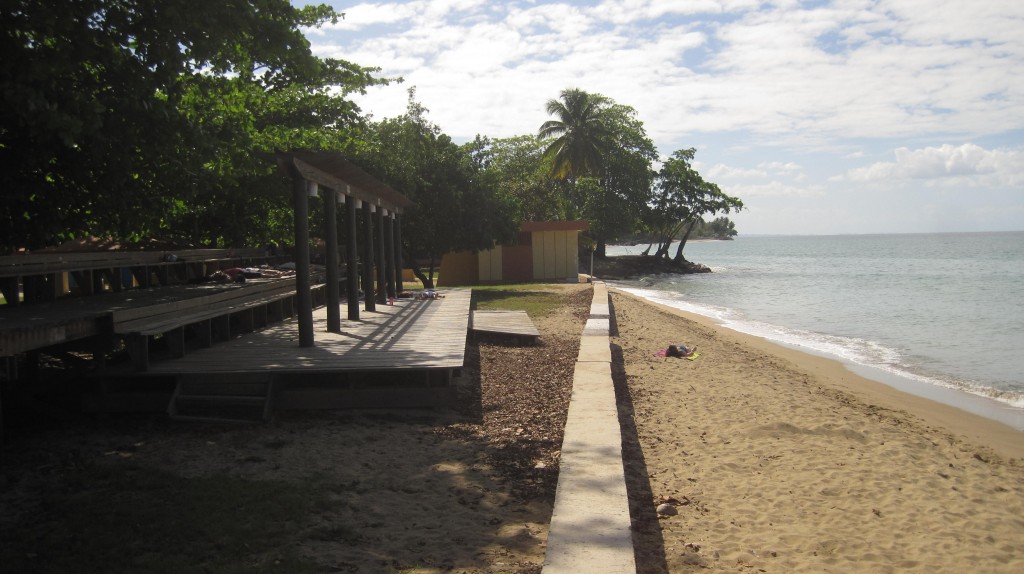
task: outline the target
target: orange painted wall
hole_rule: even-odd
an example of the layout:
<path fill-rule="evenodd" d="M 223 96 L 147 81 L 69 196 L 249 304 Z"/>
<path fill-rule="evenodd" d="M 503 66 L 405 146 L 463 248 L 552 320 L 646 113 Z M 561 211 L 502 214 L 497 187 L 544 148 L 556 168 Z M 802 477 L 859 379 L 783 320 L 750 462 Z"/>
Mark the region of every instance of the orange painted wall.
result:
<path fill-rule="evenodd" d="M 474 285 L 478 283 L 479 273 L 479 259 L 476 253 L 467 252 L 450 253 L 443 256 L 439 273 L 438 286 Z"/>
<path fill-rule="evenodd" d="M 505 281 L 514 282 L 527 282 L 533 280 L 533 254 L 531 245 L 517 245 L 503 247 L 503 277 Z"/>

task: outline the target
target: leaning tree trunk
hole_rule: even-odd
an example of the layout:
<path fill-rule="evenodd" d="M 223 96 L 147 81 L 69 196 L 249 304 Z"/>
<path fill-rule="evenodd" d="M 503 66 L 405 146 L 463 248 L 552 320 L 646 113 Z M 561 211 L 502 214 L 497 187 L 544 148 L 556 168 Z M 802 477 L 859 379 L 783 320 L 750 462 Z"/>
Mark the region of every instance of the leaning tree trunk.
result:
<path fill-rule="evenodd" d="M 668 228 L 659 243 L 658 249 L 656 253 L 656 257 L 667 261 L 670 259 L 669 252 L 673 239 L 679 232 L 682 228 L 683 223 L 681 222 Z"/>
<path fill-rule="evenodd" d="M 673 259 L 673 263 L 680 264 L 685 260 L 683 256 L 683 250 L 688 238 L 695 226 L 698 220 L 696 218 L 690 221 L 687 227 L 686 232 L 680 241 L 675 255 Z"/>
<path fill-rule="evenodd" d="M 404 249 L 403 260 L 406 264 L 407 268 L 411 269 L 414 275 L 421 283 L 424 289 L 435 289 L 433 281 L 434 271 L 434 265 L 435 261 L 432 255 L 430 259 L 429 275 L 425 274 L 417 262 L 417 259 L 412 256 L 410 251 Z"/>

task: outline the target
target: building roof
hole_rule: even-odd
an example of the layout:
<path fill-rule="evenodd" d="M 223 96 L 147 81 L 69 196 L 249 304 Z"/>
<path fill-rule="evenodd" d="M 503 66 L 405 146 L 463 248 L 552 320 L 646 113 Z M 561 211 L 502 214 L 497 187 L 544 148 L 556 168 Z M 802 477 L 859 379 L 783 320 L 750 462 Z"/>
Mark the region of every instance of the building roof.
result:
<path fill-rule="evenodd" d="M 562 220 L 558 221 L 523 221 L 520 227 L 521 231 L 585 231 L 589 229 L 588 222 L 583 220 Z"/>
<path fill-rule="evenodd" d="M 294 151 L 278 151 L 274 155 L 279 167 L 290 175 L 295 171 L 308 181 L 314 181 L 319 185 L 383 208 L 400 213 L 407 207 L 414 205 L 413 201 L 347 160 L 340 152 L 322 151 L 294 150 Z"/>

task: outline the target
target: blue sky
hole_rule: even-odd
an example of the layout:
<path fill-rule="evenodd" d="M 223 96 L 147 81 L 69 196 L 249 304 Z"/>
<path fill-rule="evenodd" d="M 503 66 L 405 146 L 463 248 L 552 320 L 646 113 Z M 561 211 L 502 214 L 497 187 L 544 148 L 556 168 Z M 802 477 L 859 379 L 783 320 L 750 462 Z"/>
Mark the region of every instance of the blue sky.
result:
<path fill-rule="evenodd" d="M 571 86 L 598 93 L 635 108 L 663 158 L 681 148 L 696 147 L 697 166 L 704 177 L 745 202 L 746 210 L 731 216 L 741 234 L 804 234 L 1024 230 L 1024 0 L 840 0 L 834 1 L 678 0 L 531 1 L 415 0 L 400 2 L 327 2 L 347 16 L 336 24 L 306 32 L 315 53 L 382 68 L 383 74 L 406 79 L 354 99 L 377 120 L 402 114 L 411 86 L 435 123 L 458 141 L 534 133 L 545 120 L 544 103 Z"/>

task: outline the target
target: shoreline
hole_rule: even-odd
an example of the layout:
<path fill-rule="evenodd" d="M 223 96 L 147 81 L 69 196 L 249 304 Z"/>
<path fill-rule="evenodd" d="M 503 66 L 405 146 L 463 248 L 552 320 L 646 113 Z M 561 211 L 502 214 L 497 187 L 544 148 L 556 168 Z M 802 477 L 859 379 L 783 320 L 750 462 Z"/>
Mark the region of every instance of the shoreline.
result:
<path fill-rule="evenodd" d="M 767 353 L 786 359 L 815 376 L 834 389 L 847 392 L 869 403 L 874 402 L 884 407 L 907 412 L 920 418 L 930 424 L 937 425 L 960 437 L 990 448 L 1009 458 L 1024 459 L 1024 433 L 1003 422 L 925 397 L 914 394 L 854 372 L 842 361 L 793 348 L 756 336 L 736 331 L 717 323 L 711 318 L 655 302 L 613 287 L 612 291 L 715 330 L 722 336 Z"/>

